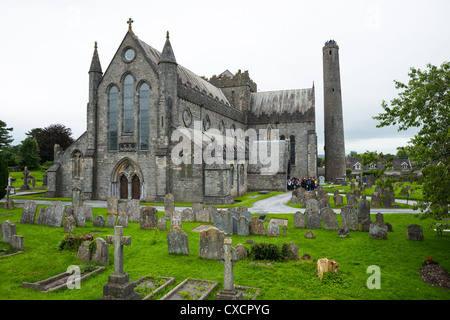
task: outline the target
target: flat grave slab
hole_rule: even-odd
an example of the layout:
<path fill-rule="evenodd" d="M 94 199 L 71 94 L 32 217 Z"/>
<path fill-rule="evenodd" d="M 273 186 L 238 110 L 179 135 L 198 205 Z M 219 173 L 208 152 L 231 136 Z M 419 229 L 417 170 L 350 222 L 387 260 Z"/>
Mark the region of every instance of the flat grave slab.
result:
<path fill-rule="evenodd" d="M 33 283 L 23 282 L 22 285 L 23 288 L 29 288 L 33 289 L 37 291 L 47 292 L 67 288 L 67 281 L 70 276 L 74 276 L 69 272 L 65 272 L 44 280 Z M 92 275 L 96 274 L 105 270 L 105 267 L 96 266 L 94 270 L 86 272 L 80 275 L 80 282 Z M 77 266 L 81 269 L 83 266 Z"/>
<path fill-rule="evenodd" d="M 141 300 L 151 300 L 152 296 L 175 282 L 175 278 L 171 277 L 148 276 L 144 276 L 139 279 L 135 281 L 135 291 L 141 293 L 143 297 Z M 144 293 L 149 291 L 151 292 L 145 295 L 140 292 L 142 291 Z"/>
<path fill-rule="evenodd" d="M 218 284 L 218 281 L 203 280 L 201 279 L 187 278 L 178 285 L 168 293 L 159 300 L 203 300 L 207 299 L 210 294 L 215 288 Z"/>
<path fill-rule="evenodd" d="M 201 225 L 196 228 L 190 231 L 193 232 L 200 232 L 208 229 L 215 226 L 212 225 Z"/>

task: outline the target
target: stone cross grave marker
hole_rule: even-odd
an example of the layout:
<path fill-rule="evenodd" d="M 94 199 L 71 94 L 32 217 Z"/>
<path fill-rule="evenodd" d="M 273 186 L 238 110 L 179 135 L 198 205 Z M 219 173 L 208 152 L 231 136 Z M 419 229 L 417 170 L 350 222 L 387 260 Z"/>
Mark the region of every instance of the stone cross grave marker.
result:
<path fill-rule="evenodd" d="M 243 300 L 243 295 L 242 291 L 237 291 L 234 285 L 233 265 L 237 261 L 236 257 L 235 250 L 232 246 L 232 238 L 225 238 L 224 241 L 222 252 L 223 259 L 220 260 L 224 267 L 224 289 L 217 294 L 216 299 L 219 300 Z"/>
<path fill-rule="evenodd" d="M 114 273 L 123 273 L 123 246 L 126 245 L 131 245 L 131 237 L 124 237 L 123 234 L 123 227 L 119 226 L 115 226 L 114 229 L 114 236 L 110 235 L 107 235 L 107 243 L 109 244 L 113 244 L 114 246 Z"/>

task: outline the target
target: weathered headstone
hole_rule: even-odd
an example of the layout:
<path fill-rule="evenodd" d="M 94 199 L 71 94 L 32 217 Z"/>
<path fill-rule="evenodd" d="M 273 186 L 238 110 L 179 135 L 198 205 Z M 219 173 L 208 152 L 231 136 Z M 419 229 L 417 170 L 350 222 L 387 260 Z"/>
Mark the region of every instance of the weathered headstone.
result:
<path fill-rule="evenodd" d="M 306 211 L 310 210 L 316 213 L 319 213 L 320 209 L 319 207 L 319 203 L 317 199 L 313 198 L 306 200 Z"/>
<path fill-rule="evenodd" d="M 36 202 L 32 201 L 27 201 L 25 204 L 23 209 L 20 223 L 23 224 L 34 224 L 36 215 L 37 207 L 37 206 Z"/>
<path fill-rule="evenodd" d="M 117 226 L 122 226 L 120 227 L 127 228 L 128 226 L 128 215 L 124 214 L 120 214 L 118 217 L 117 222 Z"/>
<path fill-rule="evenodd" d="M 233 223 L 232 216 L 233 216 L 231 211 L 219 211 L 214 214 L 213 218 L 214 222 L 214 227 L 215 227 L 220 230 L 225 232 L 225 233 L 230 235 L 233 234 Z"/>
<path fill-rule="evenodd" d="M 12 236 L 16 235 L 16 229 L 15 224 L 8 220 L 7 220 L 2 223 L 1 224 L 1 230 L 2 242 L 5 243 L 9 243 L 11 239 Z"/>
<path fill-rule="evenodd" d="M 165 216 L 161 216 L 158 220 L 157 226 L 158 228 L 158 230 L 165 231 L 167 230 L 167 218 Z"/>
<path fill-rule="evenodd" d="M 195 220 L 195 216 L 193 210 L 191 208 L 187 208 L 183 210 L 181 214 L 182 220 L 182 221 L 189 222 L 194 222 Z"/>
<path fill-rule="evenodd" d="M 93 221 L 93 226 L 96 227 L 105 227 L 105 223 L 106 223 L 105 219 L 102 215 L 98 215 Z"/>
<path fill-rule="evenodd" d="M 357 211 L 358 221 L 360 221 L 370 218 L 370 205 L 369 201 L 363 199 L 359 201 L 358 202 Z"/>
<path fill-rule="evenodd" d="M 380 198 L 380 194 L 378 192 L 374 192 L 373 194 L 372 192 L 371 199 L 371 207 L 376 208 L 380 207 L 380 203 L 381 199 Z"/>
<path fill-rule="evenodd" d="M 201 203 L 194 203 L 196 202 L 192 203 L 192 210 L 195 217 L 196 221 L 200 221 L 197 219 L 198 215 L 201 215 L 204 209 L 204 205 Z"/>
<path fill-rule="evenodd" d="M 72 192 L 72 206 L 76 207 L 81 206 L 83 205 L 82 196 L 81 190 L 79 189 L 73 189 Z"/>
<path fill-rule="evenodd" d="M 339 194 L 335 195 L 334 194 L 333 200 L 334 198 L 334 204 L 337 206 L 343 206 L 343 196 Z"/>
<path fill-rule="evenodd" d="M 357 214 L 356 209 L 353 205 L 347 205 L 341 208 L 341 223 L 342 227 L 345 227 L 350 230 L 359 230 L 358 222 L 358 218 Z"/>
<path fill-rule="evenodd" d="M 240 213 L 240 217 L 241 216 L 245 217 L 250 223 L 252 217 L 251 214 L 252 213 L 247 210 L 243 211 Z"/>
<path fill-rule="evenodd" d="M 38 217 L 37 220 L 37 224 L 40 225 L 47 225 L 48 216 L 49 208 L 47 207 L 42 207 L 39 211 Z"/>
<path fill-rule="evenodd" d="M 107 242 L 102 238 L 98 238 L 94 241 L 96 241 L 96 249 L 91 258 L 91 261 L 98 264 L 105 265 L 109 265 L 109 250 Z"/>
<path fill-rule="evenodd" d="M 189 255 L 189 248 L 188 235 L 178 226 L 172 226 L 170 230 L 167 234 L 167 239 L 168 251 L 169 253 L 178 254 Z"/>
<path fill-rule="evenodd" d="M 19 235 L 13 235 L 11 238 L 9 243 L 10 247 L 14 249 L 15 250 L 23 250 L 24 248 L 24 243 L 23 236 Z"/>
<path fill-rule="evenodd" d="M 382 213 L 380 212 L 378 212 L 375 217 L 376 218 L 376 222 L 379 222 L 384 224 L 384 217 Z"/>
<path fill-rule="evenodd" d="M 85 213 L 83 209 L 83 207 L 76 207 L 74 210 L 74 216 L 76 223 L 77 226 L 80 227 L 85 227 Z"/>
<path fill-rule="evenodd" d="M 141 229 L 155 229 L 157 228 L 158 220 L 158 213 L 157 209 L 151 206 L 145 206 L 140 209 L 140 221 L 139 219 Z"/>
<path fill-rule="evenodd" d="M 237 231 L 237 235 L 242 236 L 248 236 L 249 234 L 249 225 L 250 221 L 244 216 L 240 216 L 242 217 L 239 217 Z"/>
<path fill-rule="evenodd" d="M 121 215 L 125 216 L 129 216 L 129 207 L 127 203 L 123 201 L 119 201 L 118 204 L 117 209 L 117 213 L 120 218 Z"/>
<path fill-rule="evenodd" d="M 51 227 L 61 227 L 63 223 L 65 208 L 65 207 L 64 203 L 60 201 L 56 201 L 51 204 L 49 208 L 48 218 L 47 221 L 47 225 Z"/>
<path fill-rule="evenodd" d="M 199 243 L 199 257 L 201 258 L 218 260 L 222 259 L 222 248 L 225 237 L 226 239 L 226 234 L 215 227 L 212 227 L 200 232 Z"/>
<path fill-rule="evenodd" d="M 357 203 L 356 197 L 350 192 L 349 191 L 346 195 L 347 201 L 347 205 L 355 206 Z"/>
<path fill-rule="evenodd" d="M 90 260 L 90 251 L 89 249 L 90 241 L 83 241 L 81 245 L 79 247 L 77 253 L 77 259 L 81 260 L 82 261 L 89 262 Z"/>
<path fill-rule="evenodd" d="M 72 216 L 68 216 L 64 221 L 64 232 L 68 233 L 72 233 L 74 231 L 76 224 L 75 218 Z"/>
<path fill-rule="evenodd" d="M 109 214 L 107 218 L 106 227 L 113 228 L 117 225 L 116 224 L 117 216 L 114 214 Z"/>
<path fill-rule="evenodd" d="M 236 254 L 236 255 L 237 260 L 242 260 L 247 258 L 248 254 L 248 249 L 242 244 L 238 244 L 234 247 Z"/>
<path fill-rule="evenodd" d="M 107 214 L 112 214 L 116 215 L 118 212 L 118 199 L 114 197 L 109 197 L 107 201 Z"/>
<path fill-rule="evenodd" d="M 361 221 L 361 231 L 366 232 L 368 232 L 370 230 L 370 226 L 372 222 L 370 218 L 371 217 L 367 218 Z"/>
<path fill-rule="evenodd" d="M 280 229 L 278 225 L 275 223 L 271 222 L 268 224 L 267 231 L 267 236 L 272 237 L 279 237 L 280 235 Z"/>
<path fill-rule="evenodd" d="M 132 222 L 139 222 L 140 220 L 140 201 L 137 199 L 133 199 L 128 202 L 129 215 L 129 221 Z"/>
<path fill-rule="evenodd" d="M 294 218 L 294 228 L 305 228 L 305 221 L 304 214 L 302 212 L 298 211 L 294 214 L 293 220 Z"/>
<path fill-rule="evenodd" d="M 309 239 L 315 239 L 316 237 L 316 235 L 310 230 L 309 230 L 304 234 L 304 238 Z"/>
<path fill-rule="evenodd" d="M 314 211 L 310 209 L 306 209 L 304 214 L 305 222 L 305 228 L 310 229 L 318 229 L 322 228 L 320 219 L 318 211 Z"/>
<path fill-rule="evenodd" d="M 407 239 L 409 240 L 418 241 L 422 241 L 424 240 L 423 233 L 423 229 L 421 226 L 414 224 L 413 225 L 409 225 L 407 228 Z"/>
<path fill-rule="evenodd" d="M 361 196 L 361 190 L 359 189 L 355 189 L 353 192 L 353 196 L 357 199 L 359 199 Z"/>
<path fill-rule="evenodd" d="M 179 226 L 177 227 L 182 228 L 182 221 L 181 212 L 177 211 L 175 211 L 172 213 L 172 217 L 170 221 L 170 226 Z"/>
<path fill-rule="evenodd" d="M 255 216 L 256 217 L 252 217 L 252 219 L 249 224 L 249 234 L 261 235 L 265 235 L 266 234 L 265 229 L 264 221 L 263 221 L 259 219 Z"/>
<path fill-rule="evenodd" d="M 299 249 L 298 244 L 297 246 L 294 242 L 290 242 L 286 244 L 288 249 L 291 254 L 293 260 L 299 260 Z"/>
<path fill-rule="evenodd" d="M 338 237 L 344 238 L 348 238 L 349 236 L 349 231 L 346 227 L 342 227 L 338 229 Z"/>
<path fill-rule="evenodd" d="M 129 281 L 129 275 L 123 271 L 123 245 L 131 245 L 131 237 L 123 237 L 123 228 L 119 226 L 114 226 L 114 236 L 107 235 L 107 244 L 114 244 L 114 273 L 109 276 L 108 284 L 104 285 L 103 290 L 103 295 L 102 300 L 135 300 L 140 298 L 140 294 L 134 292 L 134 282 Z"/>
<path fill-rule="evenodd" d="M 326 207 L 322 208 L 320 213 L 323 224 L 324 229 L 332 230 L 336 230 L 339 228 L 338 225 L 337 216 L 335 212 L 329 207 Z"/>
<path fill-rule="evenodd" d="M 164 207 L 165 217 L 170 220 L 171 220 L 173 212 L 175 211 L 174 198 L 174 196 L 170 193 L 164 197 Z"/>
<path fill-rule="evenodd" d="M 387 239 L 387 227 L 385 224 L 378 221 L 371 223 L 369 229 L 369 238 L 376 239 Z"/>
<path fill-rule="evenodd" d="M 297 197 L 296 196 L 292 196 L 290 200 L 290 203 L 293 204 L 298 204 L 299 202 Z"/>

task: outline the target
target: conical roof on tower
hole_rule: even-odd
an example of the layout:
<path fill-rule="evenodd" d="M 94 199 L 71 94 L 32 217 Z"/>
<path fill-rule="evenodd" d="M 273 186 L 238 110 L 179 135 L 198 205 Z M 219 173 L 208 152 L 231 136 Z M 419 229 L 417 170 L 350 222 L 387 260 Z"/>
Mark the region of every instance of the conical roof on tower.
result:
<path fill-rule="evenodd" d="M 169 38 L 169 32 L 167 31 L 166 37 L 166 41 L 163 49 L 161 54 L 159 63 L 165 62 L 168 63 L 172 63 L 177 64 L 174 54 Z"/>
<path fill-rule="evenodd" d="M 102 73 L 102 70 L 98 53 L 97 48 L 97 42 L 95 42 L 94 49 L 94 51 L 90 67 L 89 72 L 97 72 Z"/>

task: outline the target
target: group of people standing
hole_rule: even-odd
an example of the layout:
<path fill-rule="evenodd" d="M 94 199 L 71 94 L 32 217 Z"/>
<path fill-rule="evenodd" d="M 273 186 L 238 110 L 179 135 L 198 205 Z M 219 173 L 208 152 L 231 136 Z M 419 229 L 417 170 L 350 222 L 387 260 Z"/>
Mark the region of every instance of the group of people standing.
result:
<path fill-rule="evenodd" d="M 287 186 L 288 190 L 294 190 L 301 187 L 305 189 L 306 191 L 315 190 L 319 188 L 320 182 L 318 178 L 316 178 L 310 177 L 309 179 L 305 178 L 301 179 L 294 177 L 287 180 Z"/>

